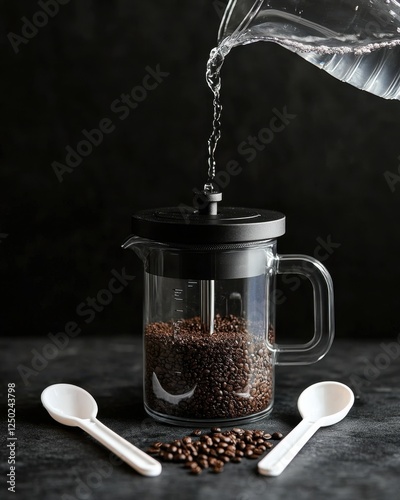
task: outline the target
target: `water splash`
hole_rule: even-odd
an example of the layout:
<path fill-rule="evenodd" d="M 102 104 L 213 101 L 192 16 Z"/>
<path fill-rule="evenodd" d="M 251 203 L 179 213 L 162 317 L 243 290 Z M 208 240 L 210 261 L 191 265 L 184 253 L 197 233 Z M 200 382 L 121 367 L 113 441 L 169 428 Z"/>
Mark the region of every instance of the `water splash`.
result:
<path fill-rule="evenodd" d="M 212 131 L 208 141 L 208 178 L 204 189 L 213 190 L 213 179 L 215 178 L 216 168 L 215 152 L 219 140 L 221 136 L 221 121 L 222 107 L 220 95 L 221 85 L 221 77 L 220 73 L 224 60 L 224 56 L 219 47 L 215 47 L 211 51 L 207 65 L 206 78 L 208 85 L 213 93 L 213 114 Z"/>

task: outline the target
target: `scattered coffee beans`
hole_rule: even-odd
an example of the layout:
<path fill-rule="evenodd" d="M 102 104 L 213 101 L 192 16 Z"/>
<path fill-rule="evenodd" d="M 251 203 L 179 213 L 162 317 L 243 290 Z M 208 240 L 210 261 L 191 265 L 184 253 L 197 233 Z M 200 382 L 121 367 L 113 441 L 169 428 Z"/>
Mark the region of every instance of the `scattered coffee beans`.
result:
<path fill-rule="evenodd" d="M 210 434 L 201 434 L 198 440 L 193 440 L 190 436 L 186 436 L 179 440 L 175 440 L 169 443 L 164 443 L 156 442 L 148 449 L 148 453 L 155 455 L 162 460 L 183 463 L 185 468 L 192 474 L 199 475 L 204 469 L 209 469 L 211 472 L 218 473 L 222 472 L 226 463 L 230 462 L 235 463 L 240 463 L 242 458 L 257 459 L 268 449 L 272 448 L 271 439 L 282 439 L 283 435 L 279 432 L 274 432 L 272 435 L 261 430 L 246 430 L 238 428 L 222 432 L 220 428 L 212 428 Z M 197 431 L 192 431 L 192 436 Z"/>
<path fill-rule="evenodd" d="M 145 328 L 145 391 L 146 403 L 150 409 L 162 414 L 193 419 L 218 419 L 237 418 L 255 414 L 267 410 L 272 406 L 273 396 L 273 365 L 272 354 L 267 348 L 265 339 L 247 331 L 245 319 L 233 316 L 223 317 L 217 315 L 215 319 L 215 332 L 211 335 L 202 332 L 200 317 L 180 321 L 178 326 L 171 322 L 150 323 Z M 172 396 L 190 393 L 187 398 L 164 398 L 153 391 L 153 374 L 155 374 L 162 389 Z M 273 332 L 269 332 L 269 341 L 273 343 Z"/>

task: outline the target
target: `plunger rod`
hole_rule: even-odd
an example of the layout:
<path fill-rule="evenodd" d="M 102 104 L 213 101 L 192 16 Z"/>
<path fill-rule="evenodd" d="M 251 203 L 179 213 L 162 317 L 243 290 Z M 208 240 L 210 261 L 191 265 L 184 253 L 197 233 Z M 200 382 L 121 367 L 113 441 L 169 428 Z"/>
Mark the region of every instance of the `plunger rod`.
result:
<path fill-rule="evenodd" d="M 203 331 L 213 335 L 214 332 L 215 302 L 215 280 L 200 280 L 200 308 L 201 322 Z M 198 213 L 202 215 L 212 217 L 217 215 L 218 211 L 218 204 L 222 199 L 222 194 L 218 191 L 214 189 L 212 182 L 209 182 L 199 194 L 197 202 L 198 206 Z"/>
<path fill-rule="evenodd" d="M 214 334 L 214 327 L 215 305 L 215 280 L 201 280 L 200 285 L 200 289 L 201 301 L 200 306 L 201 322 L 203 330 L 204 331 L 210 334 Z"/>

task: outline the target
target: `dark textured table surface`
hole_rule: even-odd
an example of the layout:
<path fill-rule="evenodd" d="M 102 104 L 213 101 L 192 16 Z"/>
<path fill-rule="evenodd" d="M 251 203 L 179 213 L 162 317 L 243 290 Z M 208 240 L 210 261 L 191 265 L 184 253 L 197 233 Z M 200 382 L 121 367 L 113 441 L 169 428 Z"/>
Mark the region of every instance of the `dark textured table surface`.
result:
<path fill-rule="evenodd" d="M 255 460 L 245 460 L 239 464 L 227 464 L 222 474 L 203 473 L 198 476 L 189 475 L 179 464 L 163 463 L 163 473 L 155 478 L 142 477 L 125 464 L 116 463 L 109 452 L 79 429 L 60 425 L 50 418 L 40 401 L 41 391 L 49 384 L 63 382 L 79 385 L 91 392 L 99 404 L 99 420 L 144 450 L 155 440 L 169 440 L 182 437 L 190 431 L 186 429 L 159 424 L 144 413 L 142 398 L 142 351 L 140 338 L 110 335 L 110 338 L 71 338 L 65 348 L 56 352 L 47 346 L 47 359 L 42 357 L 42 364 L 33 357 L 44 350 L 48 339 L 1 339 L 1 373 L 2 429 L 0 498 L 59 499 L 202 499 L 211 500 L 218 499 L 257 500 L 261 498 L 280 499 L 398 499 L 400 486 L 400 346 L 397 339 L 375 342 L 336 341 L 327 357 L 315 365 L 299 367 L 277 367 L 275 408 L 270 417 L 246 427 L 288 433 L 300 420 L 296 405 L 298 394 L 309 385 L 322 380 L 338 380 L 351 386 L 356 395 L 356 402 L 348 417 L 337 425 L 319 430 L 280 477 L 272 478 L 258 475 Z M 8 492 L 7 475 L 9 471 L 7 440 L 7 383 L 16 383 L 16 494 Z"/>

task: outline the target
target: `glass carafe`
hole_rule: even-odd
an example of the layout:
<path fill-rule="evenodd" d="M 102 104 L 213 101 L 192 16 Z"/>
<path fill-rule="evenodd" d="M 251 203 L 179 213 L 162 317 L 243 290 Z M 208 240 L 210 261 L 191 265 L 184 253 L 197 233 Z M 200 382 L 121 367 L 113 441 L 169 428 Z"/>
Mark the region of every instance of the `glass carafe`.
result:
<path fill-rule="evenodd" d="M 285 217 L 280 213 L 271 211 L 223 208 L 216 215 L 184 214 L 178 209 L 169 208 L 139 212 L 133 218 L 133 236 L 122 246 L 133 249 L 142 259 L 144 266 L 144 401 L 146 411 L 156 419 L 169 423 L 183 425 L 238 424 L 260 419 L 272 410 L 274 398 L 275 364 L 308 364 L 319 360 L 328 352 L 334 333 L 332 281 L 326 269 L 314 258 L 302 255 L 278 255 L 276 238 L 285 233 Z M 315 331 L 310 341 L 301 345 L 280 345 L 276 340 L 275 309 L 276 276 L 287 273 L 302 274 L 310 280 L 314 291 Z"/>

